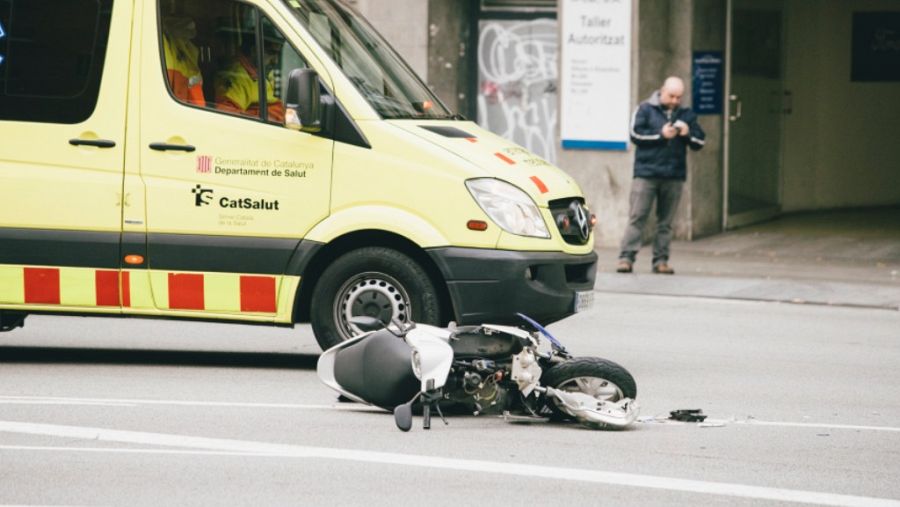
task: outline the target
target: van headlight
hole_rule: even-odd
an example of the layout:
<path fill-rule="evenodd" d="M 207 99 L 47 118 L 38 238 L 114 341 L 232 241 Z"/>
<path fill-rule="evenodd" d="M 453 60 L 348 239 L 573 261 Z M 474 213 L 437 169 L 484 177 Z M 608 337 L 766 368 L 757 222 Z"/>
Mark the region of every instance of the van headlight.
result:
<path fill-rule="evenodd" d="M 542 238 L 551 238 L 540 211 L 528 194 L 512 184 L 492 178 L 480 178 L 466 181 L 466 186 L 478 204 L 495 223 L 507 232 L 518 235 Z"/>

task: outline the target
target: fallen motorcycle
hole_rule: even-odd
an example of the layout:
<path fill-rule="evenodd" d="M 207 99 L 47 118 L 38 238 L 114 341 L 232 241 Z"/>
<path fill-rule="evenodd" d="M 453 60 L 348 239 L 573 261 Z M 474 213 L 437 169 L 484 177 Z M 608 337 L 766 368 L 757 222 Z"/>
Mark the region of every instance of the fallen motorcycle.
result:
<path fill-rule="evenodd" d="M 442 410 L 501 415 L 512 421 L 574 420 L 592 429 L 624 429 L 638 417 L 635 380 L 628 371 L 616 363 L 596 357 L 573 357 L 557 339 L 535 321 L 519 314 L 532 331 L 510 326 L 489 325 L 441 328 L 425 325 L 395 323 L 386 327 L 378 318 L 354 317 L 350 322 L 364 333 L 331 348 L 320 356 L 316 370 L 322 382 L 351 400 L 393 411 L 396 424 L 403 431 L 411 430 L 413 409 L 421 409 L 424 429 L 430 429 L 433 409 L 446 422 Z"/>

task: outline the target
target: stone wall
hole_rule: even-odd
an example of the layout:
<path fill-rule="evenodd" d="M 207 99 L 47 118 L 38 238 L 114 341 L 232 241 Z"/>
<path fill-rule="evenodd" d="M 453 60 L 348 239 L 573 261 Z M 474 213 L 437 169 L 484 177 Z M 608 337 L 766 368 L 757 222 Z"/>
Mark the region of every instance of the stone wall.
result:
<path fill-rule="evenodd" d="M 467 95 L 475 70 L 468 67 L 470 52 L 478 50 L 469 46 L 472 14 L 478 3 L 464 0 L 354 0 L 355 7 L 382 32 L 453 111 L 465 112 L 474 98 Z M 648 97 L 668 75 L 678 75 L 687 81 L 688 87 L 685 103 L 691 104 L 690 89 L 691 55 L 693 50 L 724 50 L 726 0 L 633 0 L 632 87 L 631 108 Z M 631 144 L 626 152 L 571 150 L 557 149 L 557 163 L 579 183 L 599 221 L 597 228 L 597 244 L 601 246 L 617 246 L 627 223 L 634 151 Z M 689 179 L 674 225 L 676 238 L 686 239 L 720 232 L 722 220 L 722 116 L 703 116 L 700 121 L 710 138 L 704 151 L 689 155 Z M 650 219 L 646 233 L 649 240 L 656 222 Z"/>
<path fill-rule="evenodd" d="M 900 0 L 791 0 L 785 5 L 787 22 L 785 87 L 792 92 L 792 112 L 784 118 L 783 208 L 788 211 L 900 204 L 900 151 L 896 147 L 900 125 L 900 109 L 897 105 L 900 95 L 900 82 L 851 82 L 853 12 L 900 12 Z"/>
<path fill-rule="evenodd" d="M 359 11 L 378 31 L 384 35 L 391 45 L 410 65 L 416 73 L 424 78 L 428 70 L 428 0 L 348 0 L 349 4 Z"/>

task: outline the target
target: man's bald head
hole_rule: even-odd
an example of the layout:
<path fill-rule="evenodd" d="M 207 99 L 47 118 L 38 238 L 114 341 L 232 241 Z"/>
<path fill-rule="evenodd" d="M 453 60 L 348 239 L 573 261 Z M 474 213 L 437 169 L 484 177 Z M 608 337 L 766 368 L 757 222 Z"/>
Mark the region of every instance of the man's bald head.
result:
<path fill-rule="evenodd" d="M 675 76 L 669 76 L 664 82 L 660 90 L 660 102 L 662 106 L 668 109 L 674 109 L 680 105 L 685 89 L 684 81 L 680 78 Z"/>

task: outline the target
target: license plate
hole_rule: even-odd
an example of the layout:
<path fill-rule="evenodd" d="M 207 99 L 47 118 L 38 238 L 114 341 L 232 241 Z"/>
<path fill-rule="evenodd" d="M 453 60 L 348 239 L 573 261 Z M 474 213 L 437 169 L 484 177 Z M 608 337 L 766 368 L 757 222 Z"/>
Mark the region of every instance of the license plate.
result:
<path fill-rule="evenodd" d="M 575 293 L 574 308 L 574 312 L 577 313 L 589 309 L 593 305 L 594 299 L 594 291 L 580 291 Z"/>

